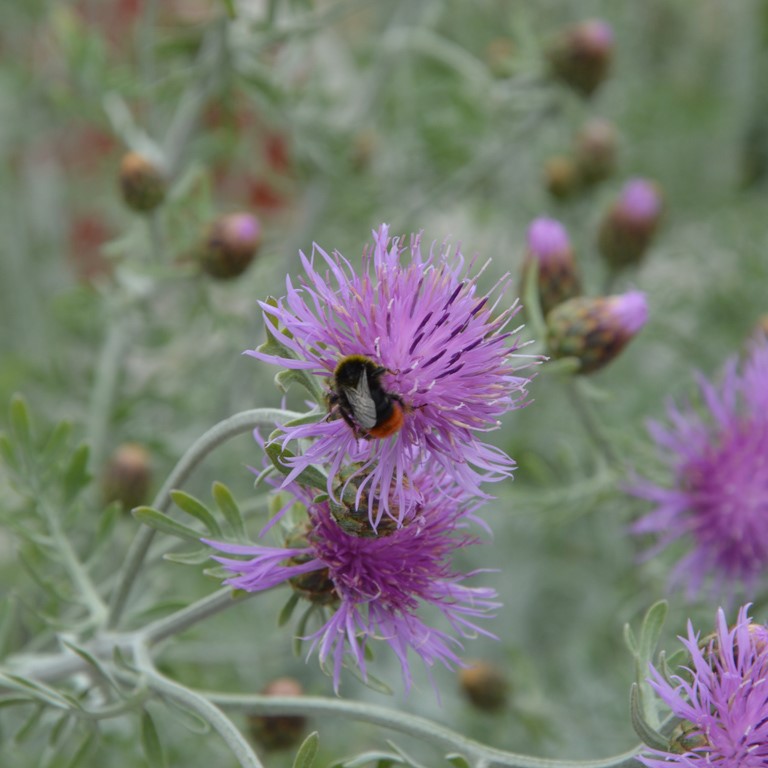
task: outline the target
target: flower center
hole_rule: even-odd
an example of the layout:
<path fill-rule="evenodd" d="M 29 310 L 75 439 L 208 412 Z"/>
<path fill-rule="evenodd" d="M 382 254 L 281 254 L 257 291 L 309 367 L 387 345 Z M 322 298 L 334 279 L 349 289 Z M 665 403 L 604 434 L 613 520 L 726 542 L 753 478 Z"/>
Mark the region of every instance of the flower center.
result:
<path fill-rule="evenodd" d="M 689 463 L 683 470 L 683 486 L 687 489 L 691 504 L 692 517 L 690 521 L 692 533 L 717 565 L 730 575 L 740 577 L 754 575 L 768 566 L 768 426 L 761 424 L 744 424 L 699 458 Z"/>

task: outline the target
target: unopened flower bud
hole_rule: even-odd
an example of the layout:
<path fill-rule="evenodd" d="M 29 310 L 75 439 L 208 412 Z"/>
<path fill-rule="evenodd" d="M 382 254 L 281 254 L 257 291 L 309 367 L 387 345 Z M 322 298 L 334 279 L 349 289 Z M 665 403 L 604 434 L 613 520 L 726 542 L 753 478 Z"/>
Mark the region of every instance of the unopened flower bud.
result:
<path fill-rule="evenodd" d="M 498 37 L 491 40 L 486 47 L 485 52 L 485 59 L 492 74 L 497 77 L 508 77 L 513 75 L 516 51 L 514 41 L 509 37 Z"/>
<path fill-rule="evenodd" d="M 569 238 L 565 227 L 555 219 L 539 217 L 530 224 L 527 234 L 527 249 L 523 264 L 522 285 L 525 285 L 528 271 L 534 263 L 538 264 L 538 286 L 541 311 L 545 315 L 558 304 L 580 294 L 580 282 Z"/>
<path fill-rule="evenodd" d="M 505 707 L 508 699 L 509 685 L 501 669 L 490 663 L 483 661 L 469 663 L 467 667 L 460 670 L 458 674 L 462 694 L 477 708 L 484 711 L 497 711 Z"/>
<path fill-rule="evenodd" d="M 547 339 L 549 352 L 555 358 L 574 357 L 580 362 L 578 373 L 588 374 L 598 370 L 613 360 L 647 322 L 648 310 L 645 294 L 638 291 L 631 291 L 623 294 L 596 298 L 580 297 L 571 299 L 555 307 L 547 316 Z"/>
<path fill-rule="evenodd" d="M 543 175 L 544 184 L 548 192 L 555 198 L 559 200 L 567 199 L 577 192 L 580 186 L 579 171 L 573 158 L 563 155 L 549 157 L 545 164 Z"/>
<path fill-rule="evenodd" d="M 370 168 L 373 159 L 376 153 L 380 141 L 378 136 L 373 129 L 367 129 L 359 132 L 353 139 L 351 155 L 351 160 L 353 167 L 356 171 L 362 171 Z"/>
<path fill-rule="evenodd" d="M 371 512 L 369 509 L 369 492 L 363 492 L 358 500 L 359 483 L 365 483 L 367 475 L 361 472 L 359 465 L 353 465 L 351 476 L 345 469 L 340 472 L 341 483 L 335 488 L 336 498 L 329 498 L 329 507 L 332 516 L 341 529 L 350 536 L 372 538 L 391 535 L 398 528 L 399 506 L 397 499 L 391 498 L 389 504 L 389 514 L 382 514 L 375 527 L 371 524 L 371 518 L 376 519 L 379 515 L 379 505 L 374 498 Z"/>
<path fill-rule="evenodd" d="M 149 454 L 143 446 L 135 443 L 125 443 L 117 448 L 106 465 L 102 480 L 103 496 L 105 503 L 120 502 L 124 510 L 129 510 L 147 502 L 152 473 Z"/>
<path fill-rule="evenodd" d="M 574 155 L 580 178 L 586 184 L 593 184 L 608 178 L 615 169 L 617 140 L 615 126 L 610 122 L 598 117 L 587 122 L 576 136 L 574 148 Z"/>
<path fill-rule="evenodd" d="M 142 155 L 136 152 L 129 152 L 123 156 L 120 166 L 119 178 L 121 191 L 126 205 L 135 211 L 144 213 L 152 210 L 161 204 L 164 199 L 166 190 L 166 180 L 164 172 L 155 164 Z"/>
<path fill-rule="evenodd" d="M 598 247 L 604 259 L 613 270 L 619 270 L 625 267 L 638 264 L 644 256 L 658 228 L 662 213 L 662 199 L 658 186 L 653 182 L 639 177 L 627 182 L 622 189 L 618 198 L 607 212 L 600 226 L 598 238 Z"/>
<path fill-rule="evenodd" d="M 752 339 L 758 341 L 764 338 L 768 340 L 768 313 L 761 315 L 756 324 L 751 335 Z"/>
<path fill-rule="evenodd" d="M 306 728 L 306 717 L 298 715 L 250 715 L 248 719 L 249 731 L 254 741 L 269 751 L 289 748 L 297 745 L 301 739 Z M 284 697 L 288 696 L 299 697 L 303 695 L 303 689 L 299 682 L 292 678 L 285 677 L 273 680 L 260 692 L 264 695 Z"/>
<path fill-rule="evenodd" d="M 261 224 L 258 218 L 248 213 L 236 213 L 220 217 L 213 223 L 206 237 L 201 259 L 203 271 L 216 279 L 230 279 L 240 276 L 251 263 L 261 243 Z"/>
<path fill-rule="evenodd" d="M 570 26 L 561 31 L 548 50 L 548 58 L 553 75 L 585 97 L 591 96 L 607 76 L 611 66 L 614 49 L 614 37 L 612 27 L 602 19 L 591 19 Z"/>

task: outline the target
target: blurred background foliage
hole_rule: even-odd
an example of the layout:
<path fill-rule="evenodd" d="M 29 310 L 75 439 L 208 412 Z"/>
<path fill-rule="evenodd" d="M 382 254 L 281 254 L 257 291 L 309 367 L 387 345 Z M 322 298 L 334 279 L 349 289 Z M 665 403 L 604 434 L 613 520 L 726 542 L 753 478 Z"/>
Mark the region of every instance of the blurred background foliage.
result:
<path fill-rule="evenodd" d="M 605 276 L 595 245 L 599 220 L 627 177 L 653 178 L 664 192 L 663 227 L 643 267 L 621 277 L 616 289 L 638 288 L 648 294 L 651 316 L 646 328 L 614 364 L 594 377 L 595 406 L 618 453 L 646 471 L 655 460 L 645 438 L 644 419 L 662 417 L 665 398 L 691 394 L 695 369 L 712 375 L 744 342 L 767 308 L 766 209 L 768 161 L 768 2 L 711 0 L 473 0 L 244 0 L 233 5 L 217 0 L 33 0 L 2 5 L 0 23 L 0 404 L 23 391 L 43 432 L 62 418 L 72 422 L 76 438 L 90 441 L 93 484 L 78 507 L 73 529 L 98 525 L 103 509 L 100 480 L 111 452 L 125 442 L 140 443 L 148 453 L 155 491 L 186 446 L 215 422 L 236 411 L 282 401 L 270 369 L 239 354 L 265 337 L 257 301 L 283 292 L 285 275 L 299 272 L 298 253 L 316 242 L 357 262 L 372 229 L 385 220 L 396 233 L 423 230 L 427 243 L 448 237 L 468 255 L 494 259 L 480 280 L 488 290 L 509 271 L 517 281 L 528 222 L 537 215 L 553 215 L 568 226 L 589 294 L 599 295 Z M 341 693 L 422 713 L 496 746 L 548 756 L 595 758 L 633 745 L 627 700 L 634 672 L 621 629 L 665 593 L 670 557 L 638 563 L 639 546 L 625 531 L 640 506 L 620 494 L 618 477 L 594 452 L 557 376 L 540 374 L 532 386 L 533 405 L 510 415 L 494 439 L 520 463 L 514 482 L 497 486 L 485 513 L 495 535 L 482 550 L 464 553 L 466 567 L 499 567 L 484 580 L 499 589 L 504 605 L 493 625 L 502 642 L 476 641 L 466 654 L 496 662 L 509 682 L 508 706 L 495 714 L 476 710 L 460 694 L 456 675 L 436 670 L 442 701 L 436 702 L 424 673 L 410 697 L 376 694 L 347 676 Z M 331 682 L 315 666 L 293 656 L 275 617 L 287 595 L 270 593 L 197 627 L 163 651 L 161 665 L 172 677 L 203 688 L 257 692 L 275 675 L 293 675 L 311 693 L 330 694 Z M 603 18 L 613 26 L 616 47 L 609 79 L 587 100 L 548 77 L 544 51 L 557 30 L 587 18 Z M 594 116 L 610 120 L 619 136 L 614 176 L 561 200 L 549 190 L 544 171 L 552 156 L 568 156 L 579 128 Z M 262 241 L 253 264 L 237 279 L 217 280 L 200 271 L 199 252 L 215 217 L 238 211 L 252 212 L 261 222 Z M 261 526 L 248 466 L 261 463 L 256 446 L 247 435 L 221 448 L 187 486 L 207 502 L 212 480 L 222 480 L 254 515 L 251 535 Z M 153 558 L 132 614 L 201 596 L 216 586 L 195 567 Z M 142 215 L 127 208 L 118 189 L 119 161 L 128 149 L 156 159 L 169 176 L 165 204 Z M 33 637 L 44 648 L 33 579 L 15 558 L 13 539 L 0 536 L 0 594 L 19 600 L 13 647 Z M 222 744 L 210 736 L 191 736 L 158 708 L 157 720 L 170 765 L 234 765 Z M 134 721 L 107 721 L 95 763 L 106 768 L 141 763 Z M 385 733 L 317 722 L 324 761 L 385 744 Z M 42 748 L 35 736 L 9 747 L 18 719 L 3 713 L 2 765 L 35 766 Z M 672 595 L 667 645 L 690 615 L 711 623 L 714 606 Z M 115 520 L 113 555 L 118 563 L 137 525 L 128 514 Z M 382 651 L 376 673 L 399 691 L 398 671 Z M 4 517 L 24 513 L 11 491 L 3 491 Z M 288 392 L 289 406 L 302 407 L 302 393 Z M 278 754 L 268 764 L 291 763 Z"/>

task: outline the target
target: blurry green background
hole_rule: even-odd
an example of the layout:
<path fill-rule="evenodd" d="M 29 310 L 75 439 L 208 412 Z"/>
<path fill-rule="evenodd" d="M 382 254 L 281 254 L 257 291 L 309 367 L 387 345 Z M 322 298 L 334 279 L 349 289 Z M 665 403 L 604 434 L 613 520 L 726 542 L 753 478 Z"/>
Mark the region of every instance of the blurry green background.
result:
<path fill-rule="evenodd" d="M 768 4 L 763 0 L 517 0 L 385 0 L 241 2 L 230 21 L 224 1 L 33 0 L 2 4 L 0 26 L 0 405 L 22 391 L 41 426 L 69 418 L 83 438 L 96 436 L 95 475 L 122 441 L 141 442 L 151 451 L 155 490 L 186 447 L 210 426 L 238 410 L 281 403 L 271 369 L 239 354 L 264 340 L 258 300 L 283 293 L 285 275 L 299 273 L 297 253 L 317 243 L 356 262 L 373 228 L 386 221 L 395 233 L 423 230 L 426 243 L 450 238 L 469 256 L 494 260 L 481 279 L 488 290 L 508 271 L 517 279 L 528 222 L 537 215 L 556 216 L 568 226 L 590 294 L 599 295 L 604 275 L 594 242 L 601 216 L 627 177 L 656 179 L 664 193 L 665 221 L 645 264 L 616 285 L 648 292 L 649 324 L 614 364 L 592 379 L 601 396 L 593 402 L 618 450 L 641 467 L 652 461 L 643 420 L 662 417 L 665 398 L 691 393 L 694 369 L 714 376 L 726 357 L 738 353 L 767 306 Z M 642 506 L 625 498 L 587 440 L 558 378 L 541 374 L 531 386 L 531 407 L 509 415 L 493 439 L 520 463 L 514 481 L 490 489 L 499 497 L 486 508 L 494 539 L 464 555 L 463 567 L 498 567 L 482 581 L 498 588 L 504 605 L 492 625 L 502 642 L 469 642 L 466 658 L 490 658 L 503 667 L 511 686 L 510 705 L 501 714 L 479 714 L 461 697 L 453 672 L 435 671 L 443 701 L 437 703 L 423 671 L 416 668 L 417 690 L 404 699 L 396 667 L 381 648 L 376 675 L 393 683 L 394 697 L 372 692 L 346 676 L 341 694 L 418 712 L 499 747 L 553 757 L 594 758 L 621 751 L 636 742 L 628 717 L 628 689 L 634 674 L 621 629 L 665 593 L 670 556 L 639 565 L 640 546 L 625 531 Z M 286 630 L 274 626 L 285 593 L 257 598 L 188 633 L 163 651 L 162 668 L 185 684 L 255 693 L 275 674 L 293 674 L 311 693 L 331 695 L 331 679 L 289 652 Z M 606 19 L 615 31 L 614 65 L 609 78 L 589 101 L 547 78 L 544 47 L 563 25 L 593 17 Z M 590 116 L 612 120 L 620 138 L 615 176 L 563 202 L 551 197 L 542 179 L 546 159 L 570 151 L 574 135 Z M 235 281 L 217 281 L 199 273 L 192 255 L 216 215 L 239 210 L 256 213 L 265 238 L 253 266 Z M 118 165 L 125 150 L 156 147 L 172 165 L 168 200 L 155 216 L 139 216 L 126 208 L 118 191 Z M 211 481 L 224 481 L 245 505 L 254 492 L 248 466 L 261 463 L 255 443 L 247 435 L 218 450 L 187 488 L 208 501 Z M 150 566 L 135 611 L 162 600 L 196 598 L 217 587 L 194 567 L 158 561 Z M 170 765 L 235 765 L 217 738 L 191 736 L 156 709 Z M 384 744 L 390 733 L 320 721 L 321 762 Z M 34 632 L 35 585 L 15 560 L 12 540 L 0 533 L 0 595 L 13 589 L 31 606 L 20 635 Z M 133 722 L 105 723 L 106 738 L 94 766 L 142 765 Z M 669 649 L 690 615 L 709 627 L 716 606 L 704 597 L 695 606 L 673 593 L 665 639 Z M 36 737 L 11 747 L 15 714 L 2 713 L 2 766 L 34 766 L 42 748 Z M 99 365 L 116 373 L 106 423 L 93 399 Z M 118 526 L 117 561 L 136 527 L 128 515 Z M 430 765 L 441 764 L 434 752 L 397 737 Z M 80 514 L 85 527 L 100 511 L 96 502 Z M 267 757 L 267 765 L 290 764 L 291 755 Z M 289 393 L 288 404 L 301 408 L 302 393 Z"/>

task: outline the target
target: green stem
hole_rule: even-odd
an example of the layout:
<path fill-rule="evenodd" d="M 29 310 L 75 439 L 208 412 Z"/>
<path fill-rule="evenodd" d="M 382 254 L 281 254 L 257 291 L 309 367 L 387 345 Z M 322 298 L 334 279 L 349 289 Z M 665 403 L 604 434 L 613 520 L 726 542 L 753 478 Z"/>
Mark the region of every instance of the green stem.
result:
<path fill-rule="evenodd" d="M 176 683 L 158 672 L 154 667 L 145 646 L 138 643 L 134 650 L 136 660 L 148 687 L 161 696 L 172 699 L 198 714 L 216 730 L 235 756 L 242 768 L 263 768 L 262 764 L 241 732 L 220 708 L 204 696 Z"/>
<path fill-rule="evenodd" d="M 198 123 L 200 113 L 218 86 L 220 80 L 225 78 L 228 67 L 228 41 L 229 21 L 223 17 L 206 34 L 195 64 L 196 69 L 200 73 L 195 81 L 181 96 L 163 141 L 163 150 L 167 165 L 167 170 L 171 177 L 175 176 L 180 172 L 184 151 Z"/>
<path fill-rule="evenodd" d="M 145 626 L 138 633 L 150 644 L 154 644 L 179 633 L 199 622 L 229 607 L 239 603 L 257 593 L 250 593 L 244 596 L 235 596 L 232 587 L 225 587 L 184 608 Z"/>
<path fill-rule="evenodd" d="M 111 660 L 114 656 L 115 651 L 133 651 L 137 645 L 153 645 L 181 632 L 215 614 L 260 593 L 254 593 L 239 597 L 234 596 L 232 588 L 225 587 L 180 610 L 149 624 L 134 632 L 118 633 L 107 632 L 96 637 L 87 647 L 89 652 L 98 659 Z M 10 669 L 14 674 L 41 682 L 55 682 L 88 670 L 90 665 L 81 657 L 71 653 L 18 656 Z"/>
<path fill-rule="evenodd" d="M 210 691 L 196 692 L 208 701 L 226 708 L 240 709 L 255 714 L 286 715 L 336 715 L 392 729 L 432 744 L 442 750 L 461 753 L 473 763 L 483 762 L 489 766 L 502 766 L 510 768 L 636 768 L 640 765 L 636 758 L 643 748 L 638 747 L 619 755 L 599 760 L 585 761 L 563 761 L 533 757 L 503 751 L 466 738 L 444 726 L 413 714 L 361 702 L 310 696 L 292 697 L 229 694 Z"/>
<path fill-rule="evenodd" d="M 104 341 L 95 374 L 87 431 L 91 454 L 91 465 L 94 472 L 98 473 L 105 461 L 106 438 L 111 417 L 114 398 L 127 340 L 127 317 L 111 318 L 111 324 Z"/>
<path fill-rule="evenodd" d="M 146 222 L 150 244 L 150 252 L 153 263 L 158 265 L 163 263 L 165 251 L 160 210 L 155 209 L 146 216 Z"/>
<path fill-rule="evenodd" d="M 604 457 L 610 466 L 615 467 L 620 466 L 621 462 L 610 443 L 606 438 L 601 427 L 585 399 L 577 377 L 571 376 L 566 383 L 566 390 L 570 400 L 592 442 Z"/>
<path fill-rule="evenodd" d="M 145 119 L 152 133 L 156 128 L 156 111 L 154 107 L 154 100 L 151 94 L 156 81 L 156 64 L 155 49 L 156 39 L 155 34 L 157 18 L 157 0 L 145 0 L 141 22 L 141 33 L 138 54 L 141 77 L 145 91 L 145 98 L 146 112 Z"/>
<path fill-rule="evenodd" d="M 210 429 L 191 446 L 172 471 L 153 502 L 152 507 L 164 512 L 170 507 L 171 499 L 170 492 L 180 486 L 200 463 L 217 447 L 233 437 L 249 432 L 259 427 L 273 427 L 277 424 L 297 418 L 303 414 L 276 409 L 263 408 L 245 411 L 234 415 L 222 421 Z M 108 626 L 114 628 L 119 623 L 131 589 L 154 537 L 155 530 L 144 526 L 138 531 L 127 553 L 116 588 L 112 596 Z"/>
<path fill-rule="evenodd" d="M 98 592 L 86 569 L 74 550 L 66 533 L 55 511 L 43 502 L 43 511 L 46 517 L 53 538 L 56 542 L 57 550 L 70 577 L 79 595 L 87 606 L 90 614 L 90 625 L 98 627 L 102 624 L 107 614 L 107 607 Z"/>

